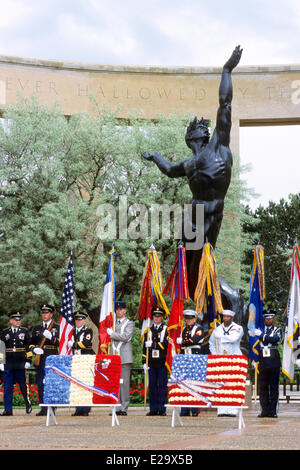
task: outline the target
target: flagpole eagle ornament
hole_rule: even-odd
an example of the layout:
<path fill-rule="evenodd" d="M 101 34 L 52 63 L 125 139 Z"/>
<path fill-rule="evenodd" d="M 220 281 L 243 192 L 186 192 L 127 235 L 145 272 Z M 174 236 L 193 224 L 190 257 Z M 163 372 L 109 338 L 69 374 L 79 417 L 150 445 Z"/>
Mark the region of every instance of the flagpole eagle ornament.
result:
<path fill-rule="evenodd" d="M 192 157 L 179 162 L 168 162 L 159 152 L 153 154 L 143 153 L 142 158 L 155 163 L 162 173 L 172 178 L 187 177 L 189 186 L 192 193 L 192 220 L 185 222 L 193 225 L 187 230 L 183 229 L 183 241 L 186 247 L 186 259 L 190 297 L 193 299 L 198 279 L 198 271 L 202 253 L 202 247 L 198 249 L 193 249 L 193 240 L 187 240 L 184 234 L 200 231 L 200 226 L 197 227 L 196 212 L 197 205 L 204 205 L 204 242 L 208 242 L 215 248 L 223 217 L 224 201 L 231 179 L 231 173 L 233 161 L 232 154 L 229 146 L 231 126 L 231 107 L 233 91 L 231 72 L 239 64 L 243 50 L 237 45 L 230 57 L 223 66 L 219 88 L 219 105 L 216 118 L 216 125 L 211 137 L 206 119 L 195 117 L 188 126 L 185 137 L 186 144 L 192 150 Z"/>

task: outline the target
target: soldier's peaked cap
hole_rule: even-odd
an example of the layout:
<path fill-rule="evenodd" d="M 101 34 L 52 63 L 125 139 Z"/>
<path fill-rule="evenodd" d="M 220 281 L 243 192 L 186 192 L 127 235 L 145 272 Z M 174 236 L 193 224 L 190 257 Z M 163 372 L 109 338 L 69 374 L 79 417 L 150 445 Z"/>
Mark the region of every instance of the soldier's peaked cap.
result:
<path fill-rule="evenodd" d="M 20 319 L 22 315 L 22 312 L 18 310 L 14 310 L 16 311 L 13 311 L 8 314 L 9 318 L 16 319 Z"/>
<path fill-rule="evenodd" d="M 42 312 L 46 312 L 53 313 L 54 309 L 55 308 L 51 305 L 47 304 L 43 304 L 40 309 Z"/>
<path fill-rule="evenodd" d="M 74 311 L 74 318 L 75 320 L 86 319 L 88 316 L 89 315 L 85 312 L 80 311 L 76 311 L 75 313 Z"/>
<path fill-rule="evenodd" d="M 275 317 L 275 316 L 277 312 L 274 310 L 270 309 L 268 310 L 263 310 L 263 317 L 266 318 L 271 318 Z"/>
<path fill-rule="evenodd" d="M 165 315 L 165 311 L 161 308 L 159 307 L 157 307 L 153 309 L 152 314 L 154 316 L 163 316 Z"/>

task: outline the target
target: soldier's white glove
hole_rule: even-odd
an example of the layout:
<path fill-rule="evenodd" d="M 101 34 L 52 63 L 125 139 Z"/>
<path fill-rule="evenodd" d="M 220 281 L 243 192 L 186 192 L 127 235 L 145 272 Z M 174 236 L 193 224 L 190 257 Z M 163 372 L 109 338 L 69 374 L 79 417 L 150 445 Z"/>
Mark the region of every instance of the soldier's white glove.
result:
<path fill-rule="evenodd" d="M 146 364 L 143 364 L 144 371 L 146 372 L 150 369 L 149 368 Z"/>
<path fill-rule="evenodd" d="M 262 333 L 263 332 L 259 329 L 256 329 L 254 330 L 255 336 L 260 336 Z"/>
<path fill-rule="evenodd" d="M 110 337 L 113 331 L 112 328 L 107 328 L 107 333 Z"/>
<path fill-rule="evenodd" d="M 296 360 L 296 364 L 300 369 L 300 359 L 298 359 Z"/>
<path fill-rule="evenodd" d="M 4 363 L 0 364 L 0 370 L 3 371 L 4 371 L 4 364 L 2 364 Z"/>
<path fill-rule="evenodd" d="M 70 348 L 70 350 L 73 346 L 74 344 L 74 340 L 72 337 L 72 339 L 68 341 L 68 348 Z"/>
<path fill-rule="evenodd" d="M 298 338 L 298 344 L 300 344 L 300 335 Z"/>
<path fill-rule="evenodd" d="M 37 347 L 33 349 L 34 354 L 36 354 L 40 355 L 44 354 L 44 350 L 40 348 Z"/>
<path fill-rule="evenodd" d="M 152 345 L 152 341 L 150 340 L 146 341 L 145 344 L 146 348 L 150 348 Z"/>
<path fill-rule="evenodd" d="M 179 337 L 176 339 L 176 343 L 178 344 L 182 344 L 182 339 L 183 338 Z"/>
<path fill-rule="evenodd" d="M 25 369 L 29 369 L 31 365 L 29 362 L 26 362 L 25 365 Z"/>
<path fill-rule="evenodd" d="M 52 339 L 52 335 L 50 331 L 49 330 L 45 330 L 43 333 L 43 336 L 50 340 Z"/>
<path fill-rule="evenodd" d="M 215 337 L 216 339 L 220 339 L 222 336 L 222 332 L 218 331 L 215 331 Z"/>

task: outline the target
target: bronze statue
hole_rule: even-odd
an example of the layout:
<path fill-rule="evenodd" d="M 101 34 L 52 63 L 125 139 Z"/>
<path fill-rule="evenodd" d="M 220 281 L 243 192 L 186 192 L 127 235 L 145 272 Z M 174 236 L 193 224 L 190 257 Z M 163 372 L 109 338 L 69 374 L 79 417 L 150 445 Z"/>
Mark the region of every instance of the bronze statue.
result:
<path fill-rule="evenodd" d="M 199 204 L 204 204 L 204 241 L 209 243 L 215 248 L 223 217 L 224 201 L 231 180 L 232 156 L 229 146 L 230 141 L 231 119 L 232 85 L 231 71 L 239 64 L 242 53 L 242 49 L 237 45 L 229 59 L 223 67 L 219 89 L 219 107 L 217 111 L 216 127 L 210 139 L 207 122 L 203 118 L 199 121 L 196 117 L 188 126 L 185 137 L 186 143 L 193 153 L 192 157 L 177 163 L 168 162 L 160 153 L 149 154 L 144 152 L 143 157 L 150 161 L 154 161 L 158 167 L 163 173 L 172 178 L 187 177 L 192 194 L 192 217 L 193 231 L 196 232 L 197 228 L 194 208 Z M 193 300 L 198 278 L 198 273 L 202 250 L 186 249 L 186 258 L 190 296 Z M 185 245 L 188 241 L 183 238 Z M 187 233 L 184 229 L 182 233 Z"/>

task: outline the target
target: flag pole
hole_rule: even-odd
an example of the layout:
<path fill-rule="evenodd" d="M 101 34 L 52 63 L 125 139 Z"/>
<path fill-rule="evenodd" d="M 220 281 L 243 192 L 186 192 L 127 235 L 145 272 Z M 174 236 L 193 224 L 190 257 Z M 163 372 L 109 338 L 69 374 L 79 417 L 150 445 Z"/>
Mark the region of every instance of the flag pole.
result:
<path fill-rule="evenodd" d="M 148 372 L 149 354 L 149 349 L 150 348 L 146 347 L 146 368 L 144 372 L 144 409 L 146 408 L 147 397 L 148 379 Z M 149 338 L 149 331 L 147 331 L 147 342 Z"/>
<path fill-rule="evenodd" d="M 148 373 L 149 355 L 149 349 L 150 348 L 146 347 L 146 369 L 144 372 L 144 410 L 146 407 L 147 397 L 148 379 Z M 152 244 L 149 249 L 148 251 L 150 252 L 154 252 L 155 250 L 155 248 L 153 244 Z M 149 339 L 149 329 L 147 332 L 147 342 Z"/>
<path fill-rule="evenodd" d="M 115 293 L 114 278 L 114 245 L 112 245 L 112 250 L 110 251 L 111 259 L 111 275 L 112 283 L 111 281 L 112 307 L 112 328 L 114 331 L 115 327 L 115 321 L 114 315 L 115 317 L 114 306 L 114 297 Z M 111 354 L 111 342 L 108 346 L 108 354 Z"/>

